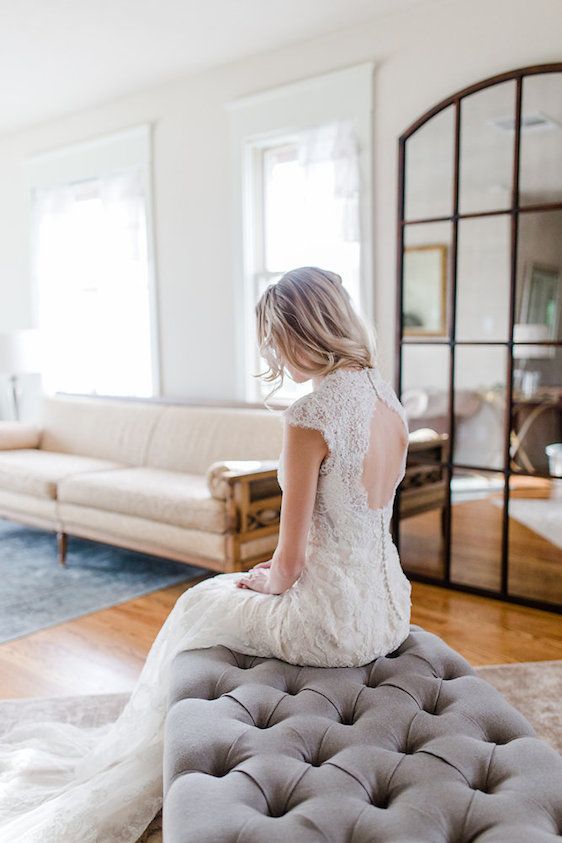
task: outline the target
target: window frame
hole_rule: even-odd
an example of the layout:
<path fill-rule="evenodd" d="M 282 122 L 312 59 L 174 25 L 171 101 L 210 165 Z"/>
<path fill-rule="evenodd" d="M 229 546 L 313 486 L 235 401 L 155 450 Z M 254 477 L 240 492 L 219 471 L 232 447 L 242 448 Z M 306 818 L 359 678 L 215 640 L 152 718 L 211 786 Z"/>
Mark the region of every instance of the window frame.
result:
<path fill-rule="evenodd" d="M 233 356 L 233 381 L 237 400 L 253 404 L 263 402 L 255 374 L 264 367 L 256 368 L 257 355 L 253 309 L 256 267 L 253 243 L 256 222 L 252 208 L 260 207 L 260 189 L 255 175 L 256 157 L 264 146 L 277 146 L 280 139 L 295 140 L 303 130 L 336 120 L 352 119 L 358 141 L 361 189 L 359 198 L 360 232 L 360 292 L 361 310 L 366 319 L 374 323 L 372 183 L 372 122 L 373 62 L 365 62 L 358 65 L 301 80 L 227 102 L 224 106 L 228 113 L 232 176 L 231 222 L 233 239 L 233 302 L 235 333 L 235 352 Z M 288 401 L 273 397 L 270 405 L 286 406 Z"/>
<path fill-rule="evenodd" d="M 152 124 L 145 123 L 124 130 L 63 146 L 30 156 L 25 160 L 25 173 L 28 219 L 31 224 L 32 202 L 33 189 L 62 186 L 78 182 L 85 182 L 133 168 L 140 169 L 145 205 L 147 260 L 148 313 L 150 341 L 150 371 L 152 386 L 151 398 L 162 397 L 162 385 L 158 301 L 157 271 L 155 254 L 154 207 L 152 164 Z M 31 270 L 31 231 L 29 225 L 29 264 L 31 305 L 33 324 L 39 326 L 39 292 L 37 280 Z"/>

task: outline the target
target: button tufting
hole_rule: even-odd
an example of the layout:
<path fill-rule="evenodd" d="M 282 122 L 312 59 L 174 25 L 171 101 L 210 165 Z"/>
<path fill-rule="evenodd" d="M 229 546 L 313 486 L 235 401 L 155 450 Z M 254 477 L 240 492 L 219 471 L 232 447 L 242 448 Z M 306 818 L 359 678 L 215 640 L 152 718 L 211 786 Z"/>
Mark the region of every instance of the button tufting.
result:
<path fill-rule="evenodd" d="M 235 768 L 230 768 L 225 770 L 221 770 L 211 773 L 212 776 L 216 778 L 221 778 L 225 776 L 229 773 Z"/>
<path fill-rule="evenodd" d="M 273 818 L 277 818 L 285 816 L 287 812 L 288 813 L 285 807 L 284 807 L 280 810 L 270 809 L 269 812 L 269 816 Z"/>

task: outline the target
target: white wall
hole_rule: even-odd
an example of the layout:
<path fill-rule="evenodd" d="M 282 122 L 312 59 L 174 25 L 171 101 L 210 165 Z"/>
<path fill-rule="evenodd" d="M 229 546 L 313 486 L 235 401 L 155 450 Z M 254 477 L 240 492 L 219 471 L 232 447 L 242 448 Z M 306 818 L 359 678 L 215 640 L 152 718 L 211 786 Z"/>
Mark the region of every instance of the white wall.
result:
<path fill-rule="evenodd" d="M 394 370 L 395 247 L 396 237 L 397 138 L 415 118 L 442 98 L 480 79 L 521 66 L 560 60 L 560 0 L 437 0 L 414 10 L 380 18 L 370 24 L 273 52 L 269 52 L 92 109 L 0 139 L 0 331 L 29 326 L 31 317 L 27 254 L 27 210 L 23 187 L 23 160 L 27 155 L 146 121 L 155 121 L 154 148 L 155 233 L 164 395 L 235 399 L 234 342 L 233 236 L 230 230 L 230 186 L 227 114 L 222 104 L 233 98 L 370 59 L 376 63 L 374 87 L 374 240 L 375 304 L 381 368 L 389 378 Z"/>

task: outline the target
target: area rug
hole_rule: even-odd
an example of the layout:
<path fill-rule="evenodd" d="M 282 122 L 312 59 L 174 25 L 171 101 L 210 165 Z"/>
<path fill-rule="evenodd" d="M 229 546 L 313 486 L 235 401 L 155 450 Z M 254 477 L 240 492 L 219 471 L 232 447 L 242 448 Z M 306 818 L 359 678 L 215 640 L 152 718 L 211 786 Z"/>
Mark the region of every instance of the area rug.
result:
<path fill-rule="evenodd" d="M 535 498 L 520 498 L 510 497 L 508 508 L 509 516 L 518 521 L 551 543 L 562 549 L 562 498 L 539 499 Z M 497 507 L 503 507 L 503 499 L 489 498 Z"/>
<path fill-rule="evenodd" d="M 23 526 L 0 519 L 0 644 L 87 614 L 119 604 L 171 585 L 192 580 L 205 575 L 209 571 L 180 563 L 69 536 L 66 567 L 57 562 L 56 541 L 53 533 Z"/>
<path fill-rule="evenodd" d="M 538 737 L 549 743 L 562 755 L 562 719 L 559 702 L 562 698 L 562 660 L 543 661 L 492 665 L 475 668 L 476 674 L 494 686 L 533 726 Z M 13 723 L 30 719 L 35 721 L 46 720 L 68 721 L 83 726 L 98 726 L 116 719 L 126 703 L 129 693 L 114 693 L 44 698 L 29 698 L 0 701 L 0 739 Z M 136 843 L 162 843 L 162 815 L 160 810 Z"/>

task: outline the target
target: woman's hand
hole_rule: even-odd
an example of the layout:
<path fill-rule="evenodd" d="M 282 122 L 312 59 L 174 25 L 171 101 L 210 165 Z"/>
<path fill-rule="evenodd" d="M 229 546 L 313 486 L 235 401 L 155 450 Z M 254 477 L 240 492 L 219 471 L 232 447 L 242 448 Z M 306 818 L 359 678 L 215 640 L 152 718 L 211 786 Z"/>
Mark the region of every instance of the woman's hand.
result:
<path fill-rule="evenodd" d="M 236 581 L 235 585 L 239 588 L 245 588 L 267 594 L 272 593 L 270 590 L 270 573 L 266 566 L 268 562 L 249 571 L 247 575 Z"/>
<path fill-rule="evenodd" d="M 273 559 L 271 559 L 257 564 L 252 567 L 249 571 L 253 571 L 257 569 L 268 569 L 272 566 Z"/>

